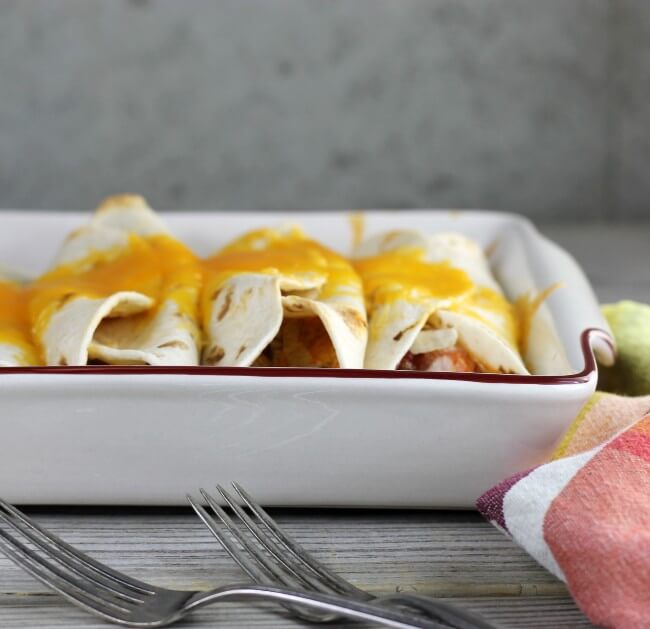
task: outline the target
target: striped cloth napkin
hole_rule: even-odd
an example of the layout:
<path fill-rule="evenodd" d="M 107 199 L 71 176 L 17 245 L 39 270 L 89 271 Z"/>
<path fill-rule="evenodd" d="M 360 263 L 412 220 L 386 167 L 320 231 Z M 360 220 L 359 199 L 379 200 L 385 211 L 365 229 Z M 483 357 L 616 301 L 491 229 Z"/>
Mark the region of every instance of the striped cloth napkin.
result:
<path fill-rule="evenodd" d="M 587 403 L 569 429 L 549 462 L 506 479 L 479 498 L 477 506 L 484 517 L 510 536 L 546 568 L 565 582 L 578 605 L 592 622 L 600 626 L 626 629 L 650 627 L 650 306 L 627 301 L 602 308 L 617 339 L 619 356 L 616 367 L 600 371 L 599 386 L 615 393 L 598 391 Z"/>

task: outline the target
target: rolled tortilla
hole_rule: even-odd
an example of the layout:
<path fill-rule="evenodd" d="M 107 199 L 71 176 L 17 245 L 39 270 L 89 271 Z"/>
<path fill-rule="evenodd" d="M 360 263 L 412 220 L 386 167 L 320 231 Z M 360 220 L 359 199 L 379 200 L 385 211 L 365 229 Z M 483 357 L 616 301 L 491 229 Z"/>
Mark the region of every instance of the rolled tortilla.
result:
<path fill-rule="evenodd" d="M 278 229 L 262 229 L 244 235 L 206 261 L 202 302 L 203 325 L 207 340 L 202 362 L 208 365 L 231 366 L 247 366 L 251 365 L 361 368 L 367 339 L 367 325 L 360 279 L 348 261 L 321 245 L 309 239 L 296 226 Z"/>
<path fill-rule="evenodd" d="M 90 224 L 72 233 L 64 243 L 51 270 L 35 282 L 31 289 L 30 314 L 36 339 L 42 348 L 46 365 L 84 365 L 93 360 L 109 364 L 198 365 L 200 338 L 198 323 L 198 301 L 201 283 L 200 264 L 190 250 L 171 236 L 166 227 L 141 197 L 124 195 L 107 199 L 99 206 Z"/>
<path fill-rule="evenodd" d="M 0 367 L 33 366 L 40 364 L 37 350 L 32 341 L 31 326 L 29 318 L 28 307 L 29 300 L 27 290 L 20 284 L 0 276 Z"/>
<path fill-rule="evenodd" d="M 473 371 L 520 374 L 529 373 L 518 351 L 518 330 L 515 312 L 492 275 L 484 254 L 475 242 L 459 234 L 443 233 L 428 235 L 415 231 L 402 230 L 391 232 L 369 239 L 357 248 L 355 266 L 363 279 L 369 318 L 369 338 L 364 367 L 372 369 L 417 369 L 433 371 Z"/>

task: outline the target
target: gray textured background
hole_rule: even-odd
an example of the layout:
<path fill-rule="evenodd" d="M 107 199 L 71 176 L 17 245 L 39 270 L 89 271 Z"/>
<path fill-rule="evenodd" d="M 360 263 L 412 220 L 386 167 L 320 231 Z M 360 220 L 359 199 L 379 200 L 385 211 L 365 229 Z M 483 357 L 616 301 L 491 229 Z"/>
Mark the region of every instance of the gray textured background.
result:
<path fill-rule="evenodd" d="M 650 146 L 650 3 L 645 0 L 111 0 L 1 0 L 0 5 L 0 207 L 89 209 L 106 193 L 140 191 L 158 208 L 486 207 L 524 212 L 537 219 L 650 217 L 650 177 L 646 176 Z"/>

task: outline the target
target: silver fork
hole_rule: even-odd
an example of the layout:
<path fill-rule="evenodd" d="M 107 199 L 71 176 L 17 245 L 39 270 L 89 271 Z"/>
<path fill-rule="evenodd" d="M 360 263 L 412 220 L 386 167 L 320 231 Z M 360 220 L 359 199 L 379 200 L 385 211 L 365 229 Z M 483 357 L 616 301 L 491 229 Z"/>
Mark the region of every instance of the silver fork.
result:
<path fill-rule="evenodd" d="M 0 526 L 0 548 L 6 556 L 31 575 L 75 605 L 110 622 L 131 627 L 158 627 L 173 623 L 198 608 L 219 601 L 263 600 L 302 606 L 328 614 L 334 613 L 351 619 L 371 621 L 384 626 L 406 629 L 444 629 L 443 625 L 406 614 L 398 610 L 389 610 L 380 606 L 346 599 L 338 595 L 307 593 L 293 589 L 257 584 L 228 585 L 205 592 L 171 590 L 145 583 L 115 570 L 95 560 L 71 546 L 11 505 L 0 499 L 0 522 L 12 530 L 11 534 Z M 30 547 L 12 535 L 16 532 L 31 543 Z"/>
<path fill-rule="evenodd" d="M 203 506 L 188 494 L 187 499 L 197 514 L 228 553 L 250 578 L 258 583 L 287 587 L 299 587 L 314 593 L 342 595 L 361 602 L 373 602 L 393 608 L 406 608 L 448 628 L 465 629 L 495 629 L 493 625 L 469 612 L 427 597 L 404 593 L 376 596 L 358 588 L 319 562 L 281 528 L 240 484 L 232 482 L 239 499 L 217 484 L 217 489 L 223 500 L 231 509 L 239 524 L 235 522 L 213 497 L 205 489 L 200 489 L 201 495 L 230 536 L 234 539 L 234 543 Z M 337 614 L 307 611 L 289 606 L 289 611 L 300 618 L 314 622 L 330 622 L 338 618 Z"/>

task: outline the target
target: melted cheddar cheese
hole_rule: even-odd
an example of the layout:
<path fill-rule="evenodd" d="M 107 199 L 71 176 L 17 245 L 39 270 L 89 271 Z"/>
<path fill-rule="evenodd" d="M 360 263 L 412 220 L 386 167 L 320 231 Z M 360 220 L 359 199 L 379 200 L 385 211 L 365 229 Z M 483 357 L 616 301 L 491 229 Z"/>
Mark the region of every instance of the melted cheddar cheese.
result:
<path fill-rule="evenodd" d="M 316 286 L 321 299 L 362 293 L 360 279 L 348 261 L 321 245 L 308 239 L 298 228 L 287 232 L 265 229 L 249 233 L 235 241 L 207 260 L 201 261 L 185 245 L 166 235 L 157 235 L 145 238 L 131 233 L 125 246 L 91 251 L 81 259 L 59 265 L 36 280 L 26 289 L 7 283 L 0 284 L 0 342 L 9 342 L 26 351 L 31 348 L 29 363 L 40 364 L 33 347 L 41 347 L 41 341 L 52 317 L 68 301 L 81 297 L 100 299 L 121 291 L 133 291 L 150 297 L 156 304 L 151 310 L 136 317 L 153 317 L 163 300 L 175 300 L 180 311 L 194 321 L 198 320 L 200 306 L 207 318 L 214 287 L 233 275 L 248 272 L 276 275 L 295 280 L 296 285 Z M 205 280 L 205 288 L 201 302 L 201 288 Z"/>
<path fill-rule="evenodd" d="M 466 272 L 445 262 L 427 262 L 423 249 L 402 247 L 383 254 L 357 260 L 354 264 L 363 281 L 366 304 L 370 316 L 379 305 L 403 301 L 409 303 L 425 304 L 438 301 L 438 308 L 456 312 L 475 318 L 496 331 L 514 348 L 518 347 L 520 335 L 516 309 L 502 294 L 490 288 L 476 285 Z M 398 232 L 390 232 L 384 237 L 389 240 Z"/>
<path fill-rule="evenodd" d="M 92 251 L 83 258 L 72 263 L 60 265 L 37 280 L 31 287 L 30 314 L 36 338 L 41 339 L 52 315 L 68 300 L 79 297 L 104 298 L 120 291 L 134 291 L 150 297 L 159 305 L 163 298 L 173 300 L 178 304 L 180 312 L 196 317 L 198 293 L 201 281 L 201 273 L 198 260 L 185 245 L 166 235 L 157 235 L 145 238 L 130 234 L 127 246 L 101 251 Z"/>
<path fill-rule="evenodd" d="M 52 317 L 67 301 L 81 297 L 92 298 L 105 298 L 119 291 L 132 291 L 144 294 L 154 300 L 156 306 L 144 316 L 152 317 L 164 300 L 174 300 L 180 313 L 195 321 L 198 314 L 198 301 L 202 278 L 199 260 L 185 245 L 166 235 L 157 235 L 146 238 L 130 234 L 126 246 L 100 251 L 92 251 L 82 258 L 73 262 L 60 265 L 34 281 L 30 286 L 23 288 L 0 282 L 0 342 L 11 342 L 22 348 L 40 346 L 43 335 Z M 32 350 L 29 358 L 32 365 L 40 362 Z"/>
<path fill-rule="evenodd" d="M 351 230 L 352 242 L 352 248 L 353 250 L 360 246 L 364 239 L 365 225 L 365 217 L 364 213 L 359 211 L 359 212 L 350 213 L 348 218 Z"/>
<path fill-rule="evenodd" d="M 515 308 L 502 294 L 488 287 L 477 286 L 467 299 L 451 306 L 449 310 L 475 318 L 498 333 L 511 347 L 518 348 L 521 334 L 519 322 Z"/>
<path fill-rule="evenodd" d="M 523 294 L 513 303 L 509 302 L 503 294 L 488 287 L 475 285 L 467 273 L 446 263 L 433 263 L 425 261 L 425 253 L 423 249 L 402 247 L 386 253 L 354 261 L 354 266 L 362 278 L 367 309 L 370 317 L 377 306 L 401 300 L 410 303 L 426 303 L 432 300 L 441 301 L 440 308 L 475 318 L 494 330 L 512 347 L 525 354 L 532 322 L 540 306 L 559 285 L 555 284 L 535 295 Z M 387 232 L 384 239 L 389 243 L 399 232 Z"/>
<path fill-rule="evenodd" d="M 455 268 L 447 263 L 431 263 L 424 260 L 424 253 L 418 249 L 400 249 L 393 251 L 354 261 L 354 266 L 362 278 L 367 308 L 370 313 L 376 306 L 401 300 L 413 303 L 422 303 L 434 300 L 443 300 L 450 303 L 467 297 L 475 288 L 471 279 L 463 270 Z"/>
<path fill-rule="evenodd" d="M 19 353 L 20 362 L 28 364 L 36 364 L 40 362 L 36 351 L 31 339 L 31 326 L 28 311 L 28 291 L 22 287 L 13 283 L 0 280 L 0 344 L 5 344 L 14 347 Z"/>
<path fill-rule="evenodd" d="M 531 332 L 532 324 L 534 318 L 537 312 L 546 299 L 556 290 L 561 287 L 561 283 L 554 283 L 535 295 L 532 295 L 527 293 L 520 296 L 514 302 L 513 307 L 518 324 L 518 343 L 521 353 L 525 354 L 528 348 L 528 343 Z"/>
<path fill-rule="evenodd" d="M 367 309 L 371 315 L 380 305 L 404 301 L 410 303 L 436 303 L 439 307 L 474 317 L 498 332 L 513 347 L 525 351 L 532 320 L 540 305 L 557 286 L 550 287 L 535 297 L 523 296 L 512 305 L 500 292 L 474 284 L 466 272 L 445 262 L 429 263 L 422 249 L 403 248 L 350 262 L 322 245 L 310 239 L 297 227 L 287 230 L 261 229 L 245 234 L 208 259 L 200 261 L 187 246 L 167 235 L 141 236 L 130 234 L 126 245 L 101 251 L 91 251 L 81 259 L 57 266 L 26 287 L 0 280 L 0 343 L 16 347 L 28 364 L 42 364 L 41 340 L 53 315 L 69 300 L 81 297 L 102 299 L 121 291 L 138 292 L 151 298 L 155 305 L 143 317 L 153 317 L 164 301 L 172 299 L 189 322 L 201 320 L 207 330 L 214 293 L 231 277 L 243 273 L 256 273 L 282 277 L 296 286 L 289 292 L 316 291 L 320 301 L 364 295 Z M 300 327 L 290 321 L 281 340 L 283 355 L 305 353 L 305 363 L 333 362 L 331 344 L 320 323 Z M 363 230 L 363 215 L 352 215 L 351 222 L 358 241 Z M 395 233 L 386 234 L 386 240 L 394 237 Z"/>
<path fill-rule="evenodd" d="M 243 273 L 256 273 L 281 277 L 295 282 L 297 286 L 304 285 L 305 289 L 317 288 L 319 301 L 349 295 L 361 295 L 361 281 L 351 264 L 346 259 L 318 243 L 307 238 L 299 228 L 292 228 L 287 231 L 268 229 L 257 230 L 246 234 L 203 262 L 205 286 L 202 299 L 202 318 L 206 327 L 208 323 L 213 294 L 231 277 Z M 297 288 L 294 292 L 299 294 L 301 289 Z"/>

